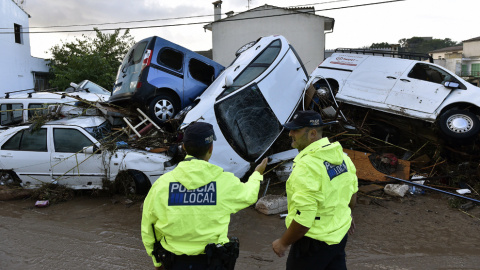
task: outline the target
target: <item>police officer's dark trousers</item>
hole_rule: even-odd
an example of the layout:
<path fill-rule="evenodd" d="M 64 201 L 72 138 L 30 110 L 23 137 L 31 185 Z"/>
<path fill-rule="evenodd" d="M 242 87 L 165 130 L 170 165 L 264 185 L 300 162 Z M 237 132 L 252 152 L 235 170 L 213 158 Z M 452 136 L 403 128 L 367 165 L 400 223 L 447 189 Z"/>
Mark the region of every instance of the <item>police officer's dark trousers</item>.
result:
<path fill-rule="evenodd" d="M 346 270 L 345 253 L 345 248 L 347 240 L 347 235 L 346 235 L 339 244 L 329 245 L 324 242 L 313 239 L 305 236 L 293 244 L 291 248 L 287 259 L 286 268 L 288 270 L 308 270 L 312 269 L 319 270 Z"/>
<path fill-rule="evenodd" d="M 172 266 L 171 270 L 207 270 L 208 268 L 208 263 L 207 258 L 205 255 L 193 256 L 181 255 L 175 257 L 175 261 Z"/>

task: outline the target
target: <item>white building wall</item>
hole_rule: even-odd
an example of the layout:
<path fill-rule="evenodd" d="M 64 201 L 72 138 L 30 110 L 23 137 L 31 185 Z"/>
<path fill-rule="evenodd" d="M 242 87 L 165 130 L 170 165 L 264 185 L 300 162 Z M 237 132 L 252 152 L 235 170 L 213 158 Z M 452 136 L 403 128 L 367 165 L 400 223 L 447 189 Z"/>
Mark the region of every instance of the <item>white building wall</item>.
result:
<path fill-rule="evenodd" d="M 29 24 L 29 15 L 19 7 L 11 0 L 0 0 L 0 28 L 3 28 L 2 32 L 10 32 L 7 34 L 0 34 L 0 50 L 2 53 L 0 67 L 0 97 L 6 92 L 34 88 L 34 81 L 32 71 L 40 71 L 47 72 L 48 68 L 45 64 L 45 60 L 31 57 L 29 34 L 21 33 L 21 44 L 15 42 L 14 28 L 14 24 L 21 25 L 23 31 L 27 31 Z"/>
<path fill-rule="evenodd" d="M 461 58 L 457 58 L 453 59 L 446 59 L 446 66 L 443 66 L 447 69 L 453 72 L 458 75 L 462 74 L 461 73 Z"/>
<path fill-rule="evenodd" d="M 212 23 L 213 60 L 225 66 L 229 65 L 235 57 L 235 52 L 243 45 L 260 37 L 278 34 L 284 36 L 296 50 L 305 65 L 308 72 L 312 72 L 315 68 L 324 58 L 324 46 L 325 42 L 324 25 L 324 19 L 323 17 L 306 14 L 299 14 L 295 12 L 282 9 L 268 9 L 262 10 L 255 9 L 255 12 L 248 12 L 232 17 L 237 21 L 228 22 L 228 18 L 221 21 Z M 243 20 L 236 20 L 238 19 L 267 16 L 278 14 L 288 14 L 295 13 L 295 15 L 291 15 Z"/>
<path fill-rule="evenodd" d="M 436 53 L 432 53 L 432 58 L 435 59 L 445 59 L 446 52 L 434 52 Z"/>
<path fill-rule="evenodd" d="M 463 45 L 463 52 L 465 57 L 480 57 L 480 41 L 472 41 L 470 42 L 464 42 Z"/>

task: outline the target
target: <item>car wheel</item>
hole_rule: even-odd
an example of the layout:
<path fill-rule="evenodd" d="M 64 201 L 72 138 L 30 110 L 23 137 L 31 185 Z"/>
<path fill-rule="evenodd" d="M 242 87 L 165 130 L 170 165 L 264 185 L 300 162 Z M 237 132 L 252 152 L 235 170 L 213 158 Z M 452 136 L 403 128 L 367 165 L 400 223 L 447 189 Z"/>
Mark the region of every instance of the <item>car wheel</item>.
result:
<path fill-rule="evenodd" d="M 21 181 L 19 179 L 14 172 L 8 171 L 0 171 L 0 185 L 11 186 L 20 186 Z"/>
<path fill-rule="evenodd" d="M 477 135 L 480 130 L 480 121 L 478 117 L 473 113 L 468 111 L 462 110 L 449 110 L 444 113 L 439 117 L 438 124 L 441 131 L 448 137 L 455 139 L 472 139 Z"/>
<path fill-rule="evenodd" d="M 236 51 L 235 56 L 237 57 L 242 53 L 250 48 L 255 45 L 257 41 L 253 41 L 249 42 L 241 47 Z"/>
<path fill-rule="evenodd" d="M 149 115 L 155 123 L 161 124 L 168 120 L 173 118 L 178 112 L 180 108 L 179 104 L 174 98 L 169 95 L 161 95 L 154 98 L 151 102 L 149 108 Z"/>
<path fill-rule="evenodd" d="M 326 108 L 335 104 L 334 99 L 333 95 L 332 97 L 332 91 L 334 96 L 335 95 L 336 95 L 338 91 L 333 85 L 329 85 L 326 83 L 321 83 L 315 86 L 316 91 L 314 95 L 312 104 L 310 109 L 317 109 L 314 107 L 318 107 L 318 109 Z"/>
<path fill-rule="evenodd" d="M 151 186 L 149 179 L 142 173 L 138 171 L 132 170 L 127 171 L 129 172 L 124 172 L 120 174 L 117 181 L 120 192 L 126 195 L 143 195 L 147 194 Z"/>

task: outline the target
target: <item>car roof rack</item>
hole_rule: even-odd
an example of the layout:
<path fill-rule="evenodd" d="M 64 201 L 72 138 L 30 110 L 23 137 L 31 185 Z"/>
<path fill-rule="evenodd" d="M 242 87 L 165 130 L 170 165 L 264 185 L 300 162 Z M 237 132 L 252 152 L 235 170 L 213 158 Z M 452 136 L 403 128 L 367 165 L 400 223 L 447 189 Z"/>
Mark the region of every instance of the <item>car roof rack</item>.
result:
<path fill-rule="evenodd" d="M 6 99 L 10 98 L 10 94 L 23 92 L 28 91 L 32 91 L 27 93 L 28 94 L 28 98 L 32 98 L 32 93 L 39 92 L 52 92 L 59 89 L 56 87 L 54 88 L 46 89 L 38 91 L 37 90 L 36 92 L 34 88 L 21 90 L 6 92 L 4 98 Z"/>
<path fill-rule="evenodd" d="M 32 96 L 30 95 L 36 91 L 32 88 L 33 89 L 27 89 L 14 91 L 8 92 L 5 93 L 5 98 L 9 98 L 10 96 L 10 94 L 15 93 L 17 93 L 27 91 L 33 91 L 28 93 L 28 97 L 31 98 Z"/>
<path fill-rule="evenodd" d="M 339 52 L 357 54 L 368 54 L 378 56 L 385 56 L 397 58 L 416 60 L 422 61 L 427 60 L 431 63 L 433 63 L 433 58 L 431 55 L 423 53 L 401 52 L 396 52 L 383 50 L 367 49 L 359 49 L 341 48 L 337 48 L 334 52 Z"/>

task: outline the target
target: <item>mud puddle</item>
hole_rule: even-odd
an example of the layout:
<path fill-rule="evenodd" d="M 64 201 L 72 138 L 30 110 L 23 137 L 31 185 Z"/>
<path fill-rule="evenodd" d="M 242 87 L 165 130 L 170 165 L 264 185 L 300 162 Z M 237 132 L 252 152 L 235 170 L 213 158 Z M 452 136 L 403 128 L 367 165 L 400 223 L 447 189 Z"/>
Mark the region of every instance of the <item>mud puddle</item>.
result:
<path fill-rule="evenodd" d="M 0 269 L 24 269 L 32 267 L 39 269 L 153 269 L 151 261 L 144 250 L 140 235 L 141 203 L 124 204 L 122 198 L 101 198 L 77 197 L 70 201 L 43 208 L 35 208 L 33 200 L 0 201 Z M 351 269 L 480 269 L 480 220 L 469 216 L 447 205 L 447 198 L 433 194 L 394 200 L 387 200 L 377 203 L 359 204 L 354 211 L 357 228 L 355 235 L 349 238 L 347 246 L 347 266 Z M 232 216 L 230 234 L 239 237 L 241 242 L 241 250 L 236 269 L 265 269 L 269 270 L 284 269 L 286 258 L 278 258 L 271 249 L 271 242 L 282 235 L 285 229 L 284 220 L 277 215 L 266 216 L 257 212 L 251 207 Z M 475 217 L 480 216 L 479 206 L 468 212 Z"/>

